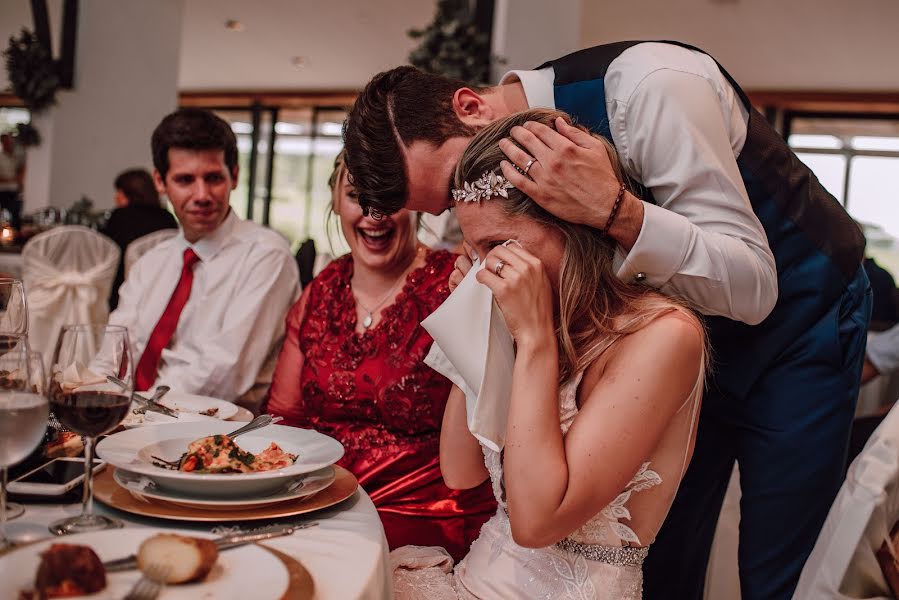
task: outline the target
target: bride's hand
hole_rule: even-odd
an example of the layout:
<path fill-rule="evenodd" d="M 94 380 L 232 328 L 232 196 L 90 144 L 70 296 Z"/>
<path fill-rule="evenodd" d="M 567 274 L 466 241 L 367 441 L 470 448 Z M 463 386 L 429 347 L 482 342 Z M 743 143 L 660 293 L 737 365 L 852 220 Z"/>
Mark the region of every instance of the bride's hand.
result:
<path fill-rule="evenodd" d="M 507 246 L 499 246 L 490 251 L 485 258 L 486 267 L 477 273 L 477 280 L 488 287 L 493 293 L 502 312 L 507 325 L 518 346 L 526 344 L 543 344 L 554 337 L 552 289 L 542 261 L 521 247 L 511 244 Z"/>
<path fill-rule="evenodd" d="M 463 242 L 462 247 L 463 253 L 458 255 L 454 264 L 454 269 L 449 278 L 448 283 L 450 293 L 455 290 L 467 274 L 473 265 L 473 260 L 478 256 L 467 242 Z"/>

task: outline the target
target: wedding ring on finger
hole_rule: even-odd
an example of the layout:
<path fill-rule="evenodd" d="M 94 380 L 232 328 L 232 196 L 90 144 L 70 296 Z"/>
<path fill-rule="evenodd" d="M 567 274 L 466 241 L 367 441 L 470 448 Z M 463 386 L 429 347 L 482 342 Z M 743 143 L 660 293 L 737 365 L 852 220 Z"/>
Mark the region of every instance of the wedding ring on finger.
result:
<path fill-rule="evenodd" d="M 537 159 L 532 157 L 529 160 L 526 164 L 522 172 L 525 176 L 527 176 L 530 169 L 533 165 L 533 164 L 537 162 Z"/>
<path fill-rule="evenodd" d="M 506 261 L 500 259 L 495 266 L 493 270 L 494 270 L 495 275 L 502 277 L 501 276 L 501 272 L 505 265 L 506 267 Z"/>

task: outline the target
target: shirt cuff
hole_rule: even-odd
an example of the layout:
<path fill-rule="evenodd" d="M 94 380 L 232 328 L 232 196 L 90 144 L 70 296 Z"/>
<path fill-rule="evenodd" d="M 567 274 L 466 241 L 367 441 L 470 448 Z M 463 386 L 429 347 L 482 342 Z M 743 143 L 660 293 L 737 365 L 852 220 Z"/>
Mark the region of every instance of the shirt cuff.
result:
<path fill-rule="evenodd" d="M 618 277 L 625 283 L 644 283 L 658 289 L 665 284 L 677 273 L 684 261 L 688 248 L 690 239 L 689 222 L 687 218 L 674 212 L 649 203 L 644 203 L 644 216 L 641 230 L 634 245 L 624 258 L 617 270 Z"/>

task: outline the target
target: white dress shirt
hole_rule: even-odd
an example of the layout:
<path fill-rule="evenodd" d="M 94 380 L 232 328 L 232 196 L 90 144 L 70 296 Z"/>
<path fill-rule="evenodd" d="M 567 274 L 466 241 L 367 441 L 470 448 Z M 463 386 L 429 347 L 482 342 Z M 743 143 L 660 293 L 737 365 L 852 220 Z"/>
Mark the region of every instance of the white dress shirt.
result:
<path fill-rule="evenodd" d="M 605 77 L 606 107 L 612 136 L 626 173 L 651 191 L 657 205 L 644 203 L 644 220 L 636 243 L 627 254 L 621 248 L 615 261 L 619 278 L 630 281 L 644 281 L 666 294 L 685 298 L 704 314 L 719 315 L 756 325 L 768 315 L 777 301 L 777 271 L 764 229 L 752 209 L 736 163 L 747 134 L 748 111 L 709 55 L 670 44 L 642 43 L 626 50 L 610 64 Z M 550 67 L 536 71 L 510 71 L 500 83 L 521 82 L 530 107 L 555 108 L 553 88 L 554 70 Z"/>
<path fill-rule="evenodd" d="M 887 374 L 899 370 L 899 324 L 883 332 L 870 332 L 867 339 L 866 354 L 867 358 L 874 366 L 880 374 Z"/>
<path fill-rule="evenodd" d="M 252 409 L 256 408 L 271 381 L 271 376 L 284 335 L 284 316 L 299 294 L 297 266 L 286 241 L 276 232 L 237 217 L 232 210 L 216 231 L 191 245 L 181 233 L 151 249 L 134 264 L 121 288 L 119 306 L 110 317 L 110 322 L 128 327 L 135 365 L 139 362 L 151 334 L 167 305 L 181 275 L 184 249 L 191 247 L 201 259 L 195 266 L 190 296 L 181 314 L 172 340 L 162 352 L 156 385 L 167 384 L 174 390 L 214 397 L 243 404 Z"/>

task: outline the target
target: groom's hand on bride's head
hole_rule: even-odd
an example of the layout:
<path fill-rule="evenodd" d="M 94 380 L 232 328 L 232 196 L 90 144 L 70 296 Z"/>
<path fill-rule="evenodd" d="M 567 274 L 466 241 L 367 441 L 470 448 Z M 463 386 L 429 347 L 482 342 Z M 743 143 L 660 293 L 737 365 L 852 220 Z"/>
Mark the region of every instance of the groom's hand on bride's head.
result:
<path fill-rule="evenodd" d="M 477 258 L 477 254 L 467 242 L 462 243 L 463 254 L 458 255 L 454 265 L 454 269 L 450 275 L 448 282 L 448 286 L 451 293 L 455 289 L 470 270 L 473 265 L 473 260 Z"/>
<path fill-rule="evenodd" d="M 584 224 L 600 229 L 605 225 L 615 201 L 620 185 L 605 146 L 601 141 L 580 129 L 567 124 L 561 117 L 555 121 L 556 130 L 538 122 L 528 122 L 511 130 L 512 141 L 508 139 L 500 141 L 500 147 L 510 160 L 502 163 L 503 175 L 517 188 L 525 193 L 550 213 L 568 222 Z"/>

